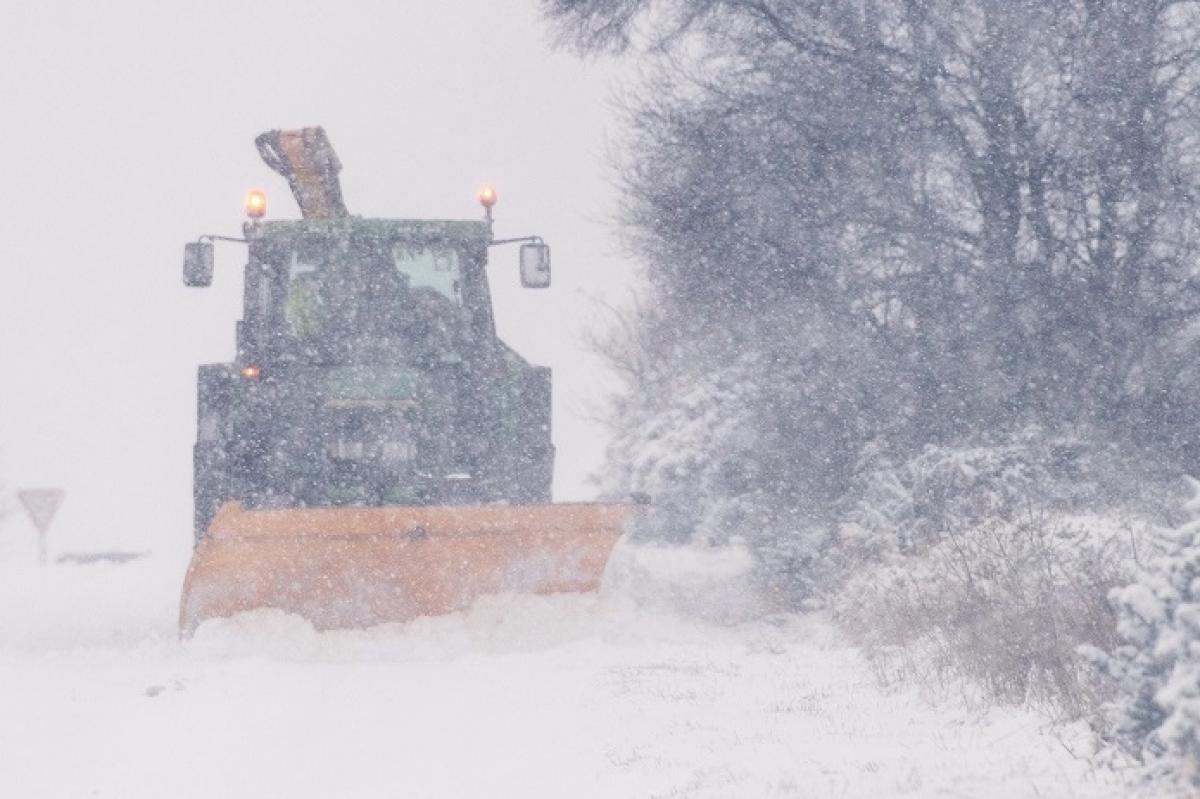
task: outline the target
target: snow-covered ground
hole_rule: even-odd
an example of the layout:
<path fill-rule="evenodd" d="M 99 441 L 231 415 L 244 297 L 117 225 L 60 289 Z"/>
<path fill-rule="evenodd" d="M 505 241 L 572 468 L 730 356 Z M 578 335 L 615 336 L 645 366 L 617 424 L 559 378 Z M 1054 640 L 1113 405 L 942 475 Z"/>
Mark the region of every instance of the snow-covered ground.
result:
<path fill-rule="evenodd" d="M 934 701 L 912 689 L 882 690 L 852 650 L 819 618 L 782 617 L 722 627 L 636 606 L 624 595 L 488 598 L 462 614 L 359 632 L 316 633 L 301 620 L 270 611 L 208 623 L 186 644 L 175 637 L 175 611 L 184 558 L 158 555 L 131 564 L 0 568 L 0 796 L 25 797 L 669 797 L 1106 797 L 1127 795 L 1113 777 L 1092 771 L 1082 756 L 1082 730 L 1051 728 L 1037 715 Z"/>

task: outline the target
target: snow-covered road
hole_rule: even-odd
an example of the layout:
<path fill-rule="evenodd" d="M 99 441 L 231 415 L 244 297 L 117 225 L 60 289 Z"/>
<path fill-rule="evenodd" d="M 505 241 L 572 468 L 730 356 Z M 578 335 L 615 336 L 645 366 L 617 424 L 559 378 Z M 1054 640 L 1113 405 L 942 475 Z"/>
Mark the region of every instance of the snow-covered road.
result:
<path fill-rule="evenodd" d="M 367 631 L 317 634 L 299 620 L 269 611 L 205 625 L 187 645 L 175 641 L 173 620 L 183 561 L 152 558 L 132 564 L 0 570 L 0 797 L 510 797 L 836 797 L 926 796 L 1015 797 L 1122 796 L 1121 787 L 1067 751 L 1080 744 L 1074 731 L 1054 733 L 1034 714 L 930 704 L 913 689 L 882 691 L 857 656 L 820 619 L 791 617 L 722 628 L 637 609 L 621 597 L 505 597 L 483 600 L 467 613 Z"/>

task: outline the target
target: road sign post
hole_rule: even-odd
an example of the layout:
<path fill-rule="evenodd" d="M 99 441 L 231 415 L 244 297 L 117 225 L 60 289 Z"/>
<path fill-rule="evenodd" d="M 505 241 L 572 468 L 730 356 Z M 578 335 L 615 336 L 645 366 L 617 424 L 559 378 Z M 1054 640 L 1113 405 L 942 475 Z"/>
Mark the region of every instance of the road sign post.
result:
<path fill-rule="evenodd" d="M 65 491 L 57 488 L 43 488 L 41 489 L 24 489 L 17 492 L 18 498 L 37 531 L 39 543 L 39 561 L 44 567 L 48 563 L 46 533 L 65 496 Z"/>

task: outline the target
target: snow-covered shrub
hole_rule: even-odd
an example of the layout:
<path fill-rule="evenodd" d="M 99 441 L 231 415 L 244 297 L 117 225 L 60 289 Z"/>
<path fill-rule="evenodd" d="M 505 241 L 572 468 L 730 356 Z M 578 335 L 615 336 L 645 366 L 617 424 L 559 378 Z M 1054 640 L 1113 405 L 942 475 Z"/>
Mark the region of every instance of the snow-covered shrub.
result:
<path fill-rule="evenodd" d="M 1176 528 L 1159 530 L 1154 547 L 1134 581 L 1112 591 L 1111 597 L 1118 615 L 1119 642 L 1106 650 L 1090 646 L 1085 652 L 1117 691 L 1115 699 L 1105 705 L 1100 727 L 1104 737 L 1146 766 L 1151 773 L 1165 772 L 1193 789 L 1200 789 L 1200 517 Z M 1198 495 L 1189 505 L 1193 513 L 1200 511 L 1200 483 L 1192 481 Z"/>
<path fill-rule="evenodd" d="M 655 342 L 654 356 L 636 380 L 639 392 L 618 400 L 607 487 L 614 494 L 643 493 L 653 498 L 652 508 L 633 533 L 643 540 L 722 547 L 733 537 L 742 540 L 759 563 L 756 578 L 785 605 L 812 595 L 825 583 L 823 549 L 840 499 L 856 468 L 856 456 L 887 393 L 872 386 L 885 373 L 877 368 L 869 350 L 858 346 L 833 321 L 807 305 L 766 311 L 754 319 L 707 325 L 693 337 L 671 343 Z"/>
<path fill-rule="evenodd" d="M 1109 646 L 1115 641 L 1116 620 L 1106 594 L 1129 573 L 1133 554 L 1130 537 L 1135 528 L 1071 514 L 1109 479 L 1099 473 L 1104 459 L 1067 441 L 1044 441 L 1033 431 L 1022 440 L 1006 446 L 959 448 L 930 447 L 898 467 L 882 463 L 865 471 L 847 505 L 835 545 L 848 577 L 834 604 L 835 611 L 880 670 L 920 679 L 970 679 L 1004 702 L 1044 701 L 1077 714 L 1098 702 L 1076 649 L 1081 645 Z"/>

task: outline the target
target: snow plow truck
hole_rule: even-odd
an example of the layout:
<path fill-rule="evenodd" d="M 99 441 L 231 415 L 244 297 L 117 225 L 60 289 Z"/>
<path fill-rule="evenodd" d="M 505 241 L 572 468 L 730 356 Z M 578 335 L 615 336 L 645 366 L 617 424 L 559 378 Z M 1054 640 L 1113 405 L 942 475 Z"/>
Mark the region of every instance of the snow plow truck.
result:
<path fill-rule="evenodd" d="M 319 629 L 355 628 L 456 611 L 485 594 L 595 591 L 610 554 L 635 507 L 627 504 L 552 504 L 551 379 L 549 369 L 527 363 L 496 335 L 485 267 L 493 247 L 519 243 L 519 275 L 525 288 L 546 288 L 550 281 L 550 249 L 539 236 L 497 240 L 491 231 L 495 189 L 480 189 L 483 219 L 442 221 L 361 218 L 347 213 L 339 184 L 340 163 L 321 127 L 263 133 L 255 142 L 265 163 L 287 180 L 301 212 L 301 220 L 267 220 L 265 195 L 249 193 L 242 237 L 207 235 L 185 245 L 183 278 L 187 286 L 211 285 L 216 241 L 234 241 L 246 245 L 243 318 L 237 322 L 235 361 L 199 366 L 197 439 L 194 448 L 194 552 L 182 589 L 180 633 L 189 637 L 204 620 L 259 608 L 276 608 L 303 616 Z"/>

